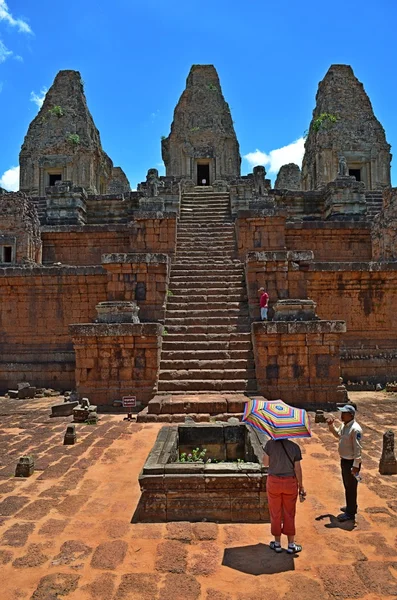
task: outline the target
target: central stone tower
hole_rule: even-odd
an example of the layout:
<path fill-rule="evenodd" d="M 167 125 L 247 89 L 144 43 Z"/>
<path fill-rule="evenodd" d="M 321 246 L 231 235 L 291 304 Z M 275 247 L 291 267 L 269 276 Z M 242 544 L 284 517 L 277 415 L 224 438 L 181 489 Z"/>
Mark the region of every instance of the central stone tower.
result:
<path fill-rule="evenodd" d="M 162 157 L 166 167 L 166 175 L 185 178 L 193 180 L 196 185 L 211 185 L 217 180 L 230 180 L 240 176 L 240 169 L 241 159 L 239 151 L 239 146 L 234 128 L 229 106 L 223 96 L 218 75 L 213 65 L 193 65 L 188 76 L 186 88 L 181 97 L 175 109 L 170 135 L 162 141 Z"/>

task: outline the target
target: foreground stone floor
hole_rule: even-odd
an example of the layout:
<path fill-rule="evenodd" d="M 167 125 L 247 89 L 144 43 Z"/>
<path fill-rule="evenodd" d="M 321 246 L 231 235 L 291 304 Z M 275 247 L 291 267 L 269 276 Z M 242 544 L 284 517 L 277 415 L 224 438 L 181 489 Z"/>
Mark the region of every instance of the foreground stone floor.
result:
<path fill-rule="evenodd" d="M 63 446 L 63 435 L 70 418 L 49 419 L 51 400 L 20 401 L 0 399 L 0 530 L 1 600 L 95 600 L 250 600 L 273 599 L 317 600 L 361 598 L 365 600 L 378 600 L 397 597 L 397 477 L 380 476 L 377 471 L 383 432 L 391 427 L 397 434 L 397 397 L 379 393 L 358 393 L 350 395 L 359 405 L 358 420 L 364 426 L 365 442 L 363 481 L 359 489 L 360 511 L 356 528 L 341 526 L 334 520 L 343 501 L 336 446 L 325 425 L 313 425 L 313 439 L 301 442 L 307 502 L 298 505 L 298 540 L 304 547 L 303 553 L 294 559 L 286 554 L 276 555 L 264 545 L 270 540 L 269 525 L 221 525 L 209 523 L 130 524 L 140 494 L 137 477 L 161 425 L 128 423 L 119 416 L 104 415 L 97 426 L 78 425 L 78 444 L 70 447 Z M 13 475 L 18 457 L 25 453 L 34 454 L 37 472 L 29 479 L 15 479 Z"/>

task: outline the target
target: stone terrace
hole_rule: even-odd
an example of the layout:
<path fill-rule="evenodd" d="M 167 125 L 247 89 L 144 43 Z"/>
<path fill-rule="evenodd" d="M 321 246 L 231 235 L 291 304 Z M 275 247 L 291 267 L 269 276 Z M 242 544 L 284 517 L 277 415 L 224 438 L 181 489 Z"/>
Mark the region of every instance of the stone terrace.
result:
<path fill-rule="evenodd" d="M 271 598 L 275 600 L 342 600 L 346 599 L 385 600 L 397 597 L 397 522 L 397 478 L 381 476 L 377 472 L 382 433 L 391 427 L 397 433 L 395 415 L 396 396 L 370 393 L 352 393 L 352 398 L 359 406 L 359 421 L 364 427 L 364 481 L 360 485 L 358 526 L 351 531 L 334 520 L 343 499 L 335 441 L 323 425 L 313 425 L 313 439 L 302 443 L 305 486 L 308 492 L 307 502 L 298 505 L 298 540 L 305 548 L 296 560 L 284 554 L 275 555 L 264 544 L 270 540 L 269 525 L 200 523 L 130 524 L 139 497 L 138 476 L 159 429 L 157 424 L 141 425 L 123 421 L 121 416 L 103 416 L 97 426 L 78 425 L 76 446 L 62 446 L 63 436 L 70 418 L 49 419 L 50 400 L 20 401 L 0 400 L 2 423 L 0 434 L 0 561 L 2 565 L 2 600 L 53 600 L 60 597 L 75 600 L 252 600 Z M 27 451 L 36 457 L 36 472 L 28 479 L 15 479 L 13 475 L 17 458 Z"/>

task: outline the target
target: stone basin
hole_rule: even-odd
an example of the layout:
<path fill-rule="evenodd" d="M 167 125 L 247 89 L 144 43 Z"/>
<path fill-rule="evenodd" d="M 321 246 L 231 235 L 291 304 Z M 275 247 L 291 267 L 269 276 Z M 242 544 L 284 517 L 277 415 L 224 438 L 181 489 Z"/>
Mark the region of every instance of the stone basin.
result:
<path fill-rule="evenodd" d="M 132 522 L 201 521 L 226 522 L 269 522 L 266 488 L 267 469 L 262 465 L 263 447 L 269 437 L 244 424 L 217 423 L 213 424 L 203 423 L 174 426 L 165 426 L 160 430 L 154 445 L 139 476 L 141 497 Z M 177 461 L 181 452 L 190 452 L 197 447 L 207 449 L 207 456 L 220 462 L 182 463 Z"/>

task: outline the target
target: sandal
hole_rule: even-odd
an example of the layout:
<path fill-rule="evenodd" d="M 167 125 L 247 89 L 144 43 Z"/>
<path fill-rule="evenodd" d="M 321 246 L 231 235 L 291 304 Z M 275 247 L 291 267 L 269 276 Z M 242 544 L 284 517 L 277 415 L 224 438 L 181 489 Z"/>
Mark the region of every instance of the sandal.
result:
<path fill-rule="evenodd" d="M 280 544 L 275 542 L 276 541 L 271 541 L 269 545 L 269 547 L 273 550 L 278 553 L 282 552 L 282 548 Z"/>
<path fill-rule="evenodd" d="M 294 545 L 293 547 L 289 545 L 286 551 L 290 554 L 294 554 L 302 551 L 302 546 L 298 544 L 294 543 Z"/>

